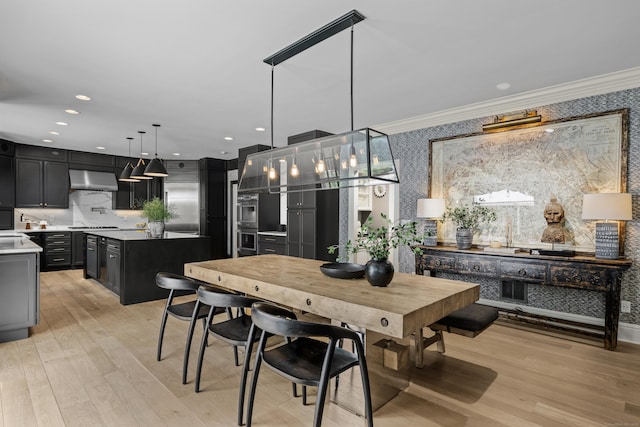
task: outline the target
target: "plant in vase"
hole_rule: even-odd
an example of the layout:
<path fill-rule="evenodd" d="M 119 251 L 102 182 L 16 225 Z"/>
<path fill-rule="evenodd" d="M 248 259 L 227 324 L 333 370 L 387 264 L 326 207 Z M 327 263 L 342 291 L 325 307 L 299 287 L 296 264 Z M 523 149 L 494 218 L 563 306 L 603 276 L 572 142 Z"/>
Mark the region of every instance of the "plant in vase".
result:
<path fill-rule="evenodd" d="M 496 214 L 493 210 L 485 206 L 474 203 L 470 205 L 461 205 L 453 207 L 447 207 L 440 221 L 442 224 L 447 220 L 451 220 L 456 226 L 456 246 L 460 249 L 468 249 L 471 247 L 474 233 L 477 231 L 481 223 L 490 223 L 497 220 Z"/>
<path fill-rule="evenodd" d="M 416 222 L 408 222 L 401 224 L 395 224 L 382 212 L 381 216 L 385 223 L 385 226 L 375 227 L 371 215 L 361 226 L 354 241 L 348 240 L 344 248 L 344 255 L 339 258 L 346 258 L 351 254 L 362 252 L 367 252 L 372 259 L 366 263 L 365 276 L 370 284 L 374 286 L 387 286 L 393 277 L 394 271 L 393 265 L 388 260 L 390 250 L 401 246 L 421 243 Z M 333 254 L 338 250 L 339 245 L 328 246 L 329 253 Z M 413 248 L 414 253 L 421 253 L 421 248 Z"/>
<path fill-rule="evenodd" d="M 177 217 L 172 208 L 168 206 L 158 197 L 154 197 L 151 201 L 144 201 L 142 209 L 143 216 L 147 218 L 149 230 L 152 237 L 161 237 L 164 231 L 165 221 L 172 219 Z"/>

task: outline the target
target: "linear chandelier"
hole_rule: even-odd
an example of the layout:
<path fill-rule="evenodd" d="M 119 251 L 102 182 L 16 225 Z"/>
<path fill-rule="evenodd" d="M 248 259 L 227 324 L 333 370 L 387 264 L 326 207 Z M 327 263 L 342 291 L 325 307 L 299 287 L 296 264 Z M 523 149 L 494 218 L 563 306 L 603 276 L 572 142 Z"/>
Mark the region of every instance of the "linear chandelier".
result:
<path fill-rule="evenodd" d="M 393 157 L 387 135 L 368 128 L 354 130 L 353 121 L 353 26 L 366 18 L 357 11 L 353 10 L 263 60 L 271 66 L 271 149 L 247 156 L 239 184 L 239 192 L 265 192 L 274 193 L 312 191 L 334 188 L 354 187 L 399 182 Z M 350 91 L 351 131 L 275 149 L 273 139 L 274 72 L 275 66 L 347 28 L 351 28 Z"/>

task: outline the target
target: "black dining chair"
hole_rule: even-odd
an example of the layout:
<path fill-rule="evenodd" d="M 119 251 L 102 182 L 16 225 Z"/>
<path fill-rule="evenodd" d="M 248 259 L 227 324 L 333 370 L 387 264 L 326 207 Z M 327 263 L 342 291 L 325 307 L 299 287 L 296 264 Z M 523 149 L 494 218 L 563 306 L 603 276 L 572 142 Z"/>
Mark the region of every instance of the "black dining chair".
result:
<path fill-rule="evenodd" d="M 313 425 L 319 427 L 321 424 L 328 385 L 330 379 L 359 364 L 364 395 L 365 415 L 368 426 L 373 426 L 371 396 L 366 360 L 360 336 L 355 332 L 343 327 L 297 320 L 296 316 L 293 312 L 269 303 L 259 302 L 252 305 L 252 317 L 254 326 L 249 335 L 247 351 L 250 352 L 254 336 L 260 334 L 260 339 L 256 352 L 253 373 L 247 406 L 247 427 L 251 426 L 256 387 L 262 362 L 274 371 L 288 380 L 301 385 L 318 387 Z M 288 342 L 276 347 L 266 349 L 267 338 L 270 334 L 286 337 Z M 355 353 L 344 350 L 337 345 L 344 339 L 354 342 Z M 314 338 L 326 338 L 327 342 Z"/>
<path fill-rule="evenodd" d="M 199 393 L 203 360 L 208 341 L 209 334 L 214 337 L 233 346 L 235 366 L 239 366 L 238 350 L 238 346 L 247 347 L 247 341 L 252 323 L 252 319 L 247 310 L 253 303 L 261 301 L 257 299 L 237 294 L 231 294 L 210 286 L 201 286 L 197 291 L 197 304 L 205 304 L 210 307 L 206 322 L 208 326 L 205 333 L 202 338 L 198 358 L 195 383 L 195 391 Z M 211 323 L 211 319 L 219 308 L 230 312 L 235 312 L 235 316 L 227 320 L 215 323 Z M 249 351 L 245 351 L 245 358 L 251 357 Z"/>

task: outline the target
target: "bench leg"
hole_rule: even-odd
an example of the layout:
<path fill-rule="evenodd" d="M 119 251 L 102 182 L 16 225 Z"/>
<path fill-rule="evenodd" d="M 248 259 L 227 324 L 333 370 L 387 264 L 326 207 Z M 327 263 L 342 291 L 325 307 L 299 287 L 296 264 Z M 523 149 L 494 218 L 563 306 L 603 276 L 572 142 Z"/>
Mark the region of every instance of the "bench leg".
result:
<path fill-rule="evenodd" d="M 423 329 L 420 329 L 414 333 L 415 362 L 415 368 L 424 368 L 424 349 L 425 349 L 434 343 L 437 343 L 437 351 L 442 354 L 445 352 L 444 336 L 441 330 L 437 330 L 433 331 L 434 335 L 426 339 L 423 335 Z"/>

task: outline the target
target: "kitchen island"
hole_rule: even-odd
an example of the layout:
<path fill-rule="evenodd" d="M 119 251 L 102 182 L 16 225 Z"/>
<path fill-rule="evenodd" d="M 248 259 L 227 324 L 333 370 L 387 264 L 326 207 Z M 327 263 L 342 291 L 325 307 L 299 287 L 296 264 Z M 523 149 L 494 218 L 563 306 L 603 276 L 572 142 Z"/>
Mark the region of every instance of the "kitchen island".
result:
<path fill-rule="evenodd" d="M 166 298 L 169 292 L 155 285 L 155 274 L 161 271 L 182 274 L 184 263 L 210 259 L 210 237 L 174 232 L 165 232 L 162 238 L 152 238 L 143 230 L 92 230 L 86 232 L 86 260 L 83 277 L 93 279 L 119 296 L 120 303 L 124 305 Z"/>
<path fill-rule="evenodd" d="M 4 342 L 27 338 L 29 334 L 29 328 L 39 323 L 40 282 L 39 277 L 39 258 L 42 248 L 33 242 L 24 234 L 11 232 L 0 233 L 0 342 Z"/>

